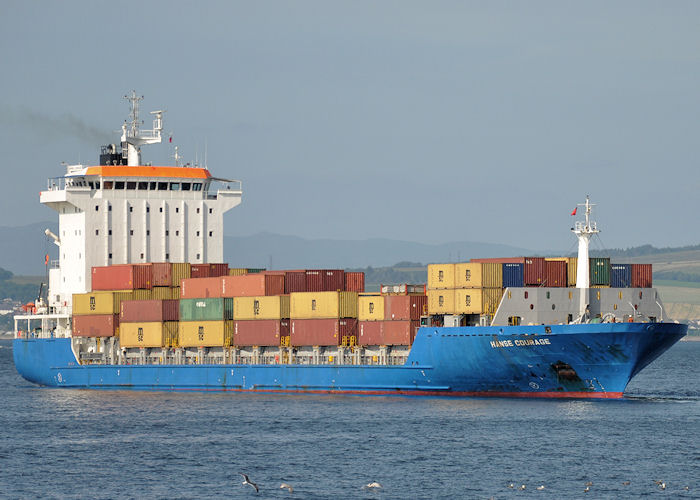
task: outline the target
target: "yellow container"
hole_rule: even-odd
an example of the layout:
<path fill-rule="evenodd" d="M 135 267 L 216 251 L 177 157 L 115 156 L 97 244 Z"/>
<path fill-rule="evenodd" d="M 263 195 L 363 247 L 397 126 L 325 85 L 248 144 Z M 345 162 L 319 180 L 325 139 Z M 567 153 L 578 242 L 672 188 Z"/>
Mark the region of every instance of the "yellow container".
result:
<path fill-rule="evenodd" d="M 567 269 L 567 282 L 568 286 L 572 287 L 576 287 L 577 271 L 577 265 L 578 261 L 577 257 L 568 258 Z"/>
<path fill-rule="evenodd" d="M 290 294 L 290 318 L 295 319 L 347 318 L 356 318 L 358 313 L 358 292 L 336 291 L 328 291 L 326 292 L 298 292 Z"/>
<path fill-rule="evenodd" d="M 153 287 L 151 291 L 151 298 L 154 300 L 168 300 L 173 299 L 173 287 Z"/>
<path fill-rule="evenodd" d="M 479 289 L 459 289 L 455 291 L 455 310 L 454 314 L 494 314 L 500 303 L 503 291 L 501 288 L 481 288 Z"/>
<path fill-rule="evenodd" d="M 568 264 L 569 258 L 569 257 L 549 257 L 544 259 L 546 260 L 544 261 L 558 261 L 567 262 Z"/>
<path fill-rule="evenodd" d="M 427 269 L 428 279 L 428 288 L 433 289 L 455 289 L 455 264 L 429 264 Z"/>
<path fill-rule="evenodd" d="M 363 294 L 358 297 L 358 319 L 361 321 L 380 321 L 385 319 L 385 299 L 383 295 L 375 294 Z"/>
<path fill-rule="evenodd" d="M 73 315 L 95 315 L 118 314 L 120 311 L 121 301 L 133 299 L 132 291 L 97 291 L 81 294 L 73 294 Z"/>
<path fill-rule="evenodd" d="M 178 333 L 178 345 L 181 347 L 205 347 L 230 346 L 233 338 L 233 321 L 193 321 L 191 322 L 179 322 Z"/>
<path fill-rule="evenodd" d="M 171 290 L 172 295 L 172 299 L 180 299 L 180 287 L 172 287 Z"/>
<path fill-rule="evenodd" d="M 152 290 L 146 289 L 136 289 L 138 290 L 133 290 L 132 295 L 132 300 L 151 300 L 152 298 Z"/>
<path fill-rule="evenodd" d="M 290 299 L 289 295 L 283 295 L 279 296 L 265 296 L 233 297 L 233 306 L 234 310 L 233 317 L 237 320 L 271 320 L 286 319 L 290 317 Z"/>
<path fill-rule="evenodd" d="M 178 328 L 177 322 L 141 322 L 139 323 L 125 323 L 120 326 L 120 347 L 170 347 L 176 339 Z"/>
<path fill-rule="evenodd" d="M 246 268 L 229 268 L 228 275 L 231 276 L 237 276 L 244 275 L 248 272 Z"/>
<path fill-rule="evenodd" d="M 187 279 L 191 277 L 191 265 L 188 263 L 173 263 L 171 272 L 172 276 L 172 287 L 180 287 L 181 281 L 183 279 Z"/>
<path fill-rule="evenodd" d="M 431 290 L 429 289 L 427 293 L 428 299 L 428 315 L 441 314 L 455 314 L 455 289 L 443 290 Z"/>
<path fill-rule="evenodd" d="M 502 263 L 460 263 L 455 265 L 455 288 L 480 288 L 484 287 L 493 288 L 502 288 Z"/>

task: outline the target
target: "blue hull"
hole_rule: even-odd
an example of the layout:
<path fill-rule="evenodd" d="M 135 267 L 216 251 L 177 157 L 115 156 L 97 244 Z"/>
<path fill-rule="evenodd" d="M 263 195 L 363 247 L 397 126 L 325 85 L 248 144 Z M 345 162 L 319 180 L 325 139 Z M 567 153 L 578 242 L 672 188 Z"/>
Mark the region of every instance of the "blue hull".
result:
<path fill-rule="evenodd" d="M 79 365 L 71 349 L 70 339 L 15 339 L 13 345 L 14 362 L 18 371 L 25 379 L 40 385 L 57 387 L 156 390 L 234 391 L 300 393 L 336 393 L 370 395 L 402 394 L 407 395 L 532 397 L 619 398 L 632 377 L 683 337 L 687 331 L 687 325 L 667 323 L 608 323 L 602 324 L 498 327 L 420 328 L 406 363 L 400 366 L 300 365 Z"/>

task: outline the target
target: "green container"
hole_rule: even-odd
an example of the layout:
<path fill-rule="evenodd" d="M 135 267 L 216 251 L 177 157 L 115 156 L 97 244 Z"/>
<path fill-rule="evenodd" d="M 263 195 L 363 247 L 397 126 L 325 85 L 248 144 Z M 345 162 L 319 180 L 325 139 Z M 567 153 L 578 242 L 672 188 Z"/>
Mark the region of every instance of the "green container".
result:
<path fill-rule="evenodd" d="M 247 274 L 255 274 L 260 273 L 266 270 L 265 268 L 247 268 Z"/>
<path fill-rule="evenodd" d="M 590 274 L 590 285 L 593 286 L 600 285 L 609 286 L 611 278 L 611 269 L 610 258 L 589 258 Z"/>
<path fill-rule="evenodd" d="M 194 299 L 180 299 L 180 321 L 210 321 L 233 320 L 233 298 L 196 298 Z"/>

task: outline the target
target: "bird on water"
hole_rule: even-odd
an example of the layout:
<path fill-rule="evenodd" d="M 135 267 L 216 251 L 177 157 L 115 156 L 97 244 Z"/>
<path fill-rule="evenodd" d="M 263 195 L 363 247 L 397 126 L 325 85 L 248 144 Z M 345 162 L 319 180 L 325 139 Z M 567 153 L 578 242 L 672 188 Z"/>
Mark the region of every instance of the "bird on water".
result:
<path fill-rule="evenodd" d="M 251 481 L 247 475 L 243 473 L 239 473 L 244 479 L 244 480 L 241 485 L 249 485 L 255 489 L 256 493 L 260 491 L 257 484 Z"/>
<path fill-rule="evenodd" d="M 627 481 L 623 481 L 622 484 L 623 485 L 628 486 L 630 485 L 630 481 L 628 479 Z"/>
<path fill-rule="evenodd" d="M 542 490 L 546 489 L 545 488 L 545 486 L 543 485 L 541 485 L 536 488 L 536 489 L 541 491 Z"/>
<path fill-rule="evenodd" d="M 382 485 L 378 482 L 374 481 L 376 482 L 372 482 L 366 485 L 365 488 L 369 489 L 382 488 Z"/>
<path fill-rule="evenodd" d="M 287 489 L 289 493 L 292 493 L 294 490 L 292 486 L 287 483 L 281 483 L 280 488 L 281 489 Z"/>

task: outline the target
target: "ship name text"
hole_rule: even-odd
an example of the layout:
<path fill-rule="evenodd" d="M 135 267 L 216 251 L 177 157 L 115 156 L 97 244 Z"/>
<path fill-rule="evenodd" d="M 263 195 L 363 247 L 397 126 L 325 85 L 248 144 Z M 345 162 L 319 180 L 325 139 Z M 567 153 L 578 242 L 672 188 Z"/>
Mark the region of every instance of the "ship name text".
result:
<path fill-rule="evenodd" d="M 551 345 L 550 339 L 546 338 L 539 339 L 528 339 L 504 340 L 500 341 L 498 340 L 490 341 L 491 348 L 521 347 L 535 346 L 546 345 Z"/>

